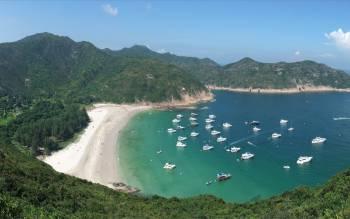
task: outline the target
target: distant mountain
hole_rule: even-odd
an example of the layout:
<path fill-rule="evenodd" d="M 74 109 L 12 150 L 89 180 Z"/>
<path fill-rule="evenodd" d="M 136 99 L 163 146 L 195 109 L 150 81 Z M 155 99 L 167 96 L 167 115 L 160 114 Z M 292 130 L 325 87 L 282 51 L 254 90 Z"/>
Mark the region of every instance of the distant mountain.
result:
<path fill-rule="evenodd" d="M 237 62 L 224 66 L 225 76 L 225 80 L 221 81 L 220 85 L 223 86 L 246 88 L 250 87 L 255 88 L 275 88 L 279 89 L 284 88 L 294 88 L 300 86 L 327 86 L 335 88 L 350 88 L 350 76 L 343 71 L 334 69 L 326 65 L 307 60 L 298 62 L 288 63 L 284 62 L 272 63 L 263 63 L 255 61 L 250 58 L 245 58 Z"/>
<path fill-rule="evenodd" d="M 47 97 L 58 96 L 80 102 L 103 101 L 122 102 L 147 101 L 158 102 L 173 99 L 180 99 L 183 94 L 196 94 L 207 89 L 190 75 L 185 73 L 181 68 L 146 57 L 141 59 L 129 57 L 122 55 L 117 57 L 97 48 L 89 42 L 75 42 L 69 38 L 46 33 L 40 33 L 25 38 L 16 42 L 0 44 L 0 95 L 4 96 L 9 94 Z"/>
<path fill-rule="evenodd" d="M 221 66 L 212 60 L 207 58 L 201 59 L 193 57 L 180 56 L 169 53 L 158 53 L 149 49 L 145 46 L 137 45 L 132 47 L 119 50 L 120 51 L 104 50 L 108 53 L 118 57 L 122 57 L 151 58 L 170 64 L 175 65 L 194 77 L 199 80 L 207 84 L 211 84 L 215 82 L 218 75 L 222 74 L 223 70 Z"/>
<path fill-rule="evenodd" d="M 264 63 L 258 62 L 248 57 L 233 63 L 223 66 L 221 66 L 212 60 L 208 59 L 200 59 L 192 57 L 179 56 L 168 53 L 162 54 L 153 51 L 144 46 L 133 46 L 133 47 L 115 51 L 108 50 L 108 53 L 118 56 L 136 57 L 140 58 L 151 57 L 167 63 L 175 65 L 181 68 L 205 84 L 218 86 L 238 88 L 272 88 L 276 89 L 287 88 L 295 88 L 299 86 L 327 86 L 335 88 L 350 88 L 350 76 L 343 71 L 334 69 L 326 65 L 307 60 L 305 61 L 290 63 L 283 62 L 273 63 Z"/>

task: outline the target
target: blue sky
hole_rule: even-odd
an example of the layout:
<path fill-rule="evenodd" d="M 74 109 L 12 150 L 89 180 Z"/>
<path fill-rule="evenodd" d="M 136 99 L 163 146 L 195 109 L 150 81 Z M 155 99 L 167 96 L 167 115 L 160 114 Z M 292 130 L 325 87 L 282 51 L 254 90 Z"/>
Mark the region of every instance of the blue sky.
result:
<path fill-rule="evenodd" d="M 77 41 L 89 41 L 101 48 L 119 49 L 137 44 L 147 45 L 153 50 L 161 52 L 165 51 L 181 55 L 201 57 L 209 57 L 222 64 L 226 64 L 248 56 L 262 62 L 293 61 L 309 59 L 325 63 L 337 68 L 350 69 L 350 1 L 276 1 L 172 1 L 168 0 L 158 1 L 67 1 L 0 1 L 0 42 L 14 41 L 38 32 L 48 32 L 68 36 Z"/>

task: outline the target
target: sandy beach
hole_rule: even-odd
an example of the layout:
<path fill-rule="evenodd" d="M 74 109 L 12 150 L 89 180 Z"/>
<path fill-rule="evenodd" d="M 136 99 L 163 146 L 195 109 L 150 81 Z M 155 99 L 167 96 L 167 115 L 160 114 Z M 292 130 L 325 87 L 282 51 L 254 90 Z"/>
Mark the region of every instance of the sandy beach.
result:
<path fill-rule="evenodd" d="M 92 182 L 97 183 L 113 188 L 112 183 L 120 182 L 122 181 L 118 169 L 118 146 L 116 145 L 119 134 L 122 129 L 127 123 L 132 116 L 139 112 L 147 110 L 151 108 L 151 106 L 143 105 L 127 105 L 105 104 L 96 104 L 88 113 L 91 121 L 81 136 L 74 142 L 65 148 L 46 157 L 43 161 L 49 164 L 57 171 L 81 178 Z"/>
<path fill-rule="evenodd" d="M 236 92 L 240 92 L 261 93 L 282 94 L 291 94 L 295 93 L 312 92 L 316 93 L 319 92 L 350 92 L 350 89 L 341 89 L 324 86 L 306 86 L 293 88 L 283 89 L 274 89 L 246 88 L 236 88 L 226 87 L 212 86 L 208 86 L 208 89 L 213 90 L 222 90 Z"/>
<path fill-rule="evenodd" d="M 213 96 L 211 93 L 202 92 L 194 96 L 183 96 L 182 101 L 174 100 L 157 104 L 153 104 L 144 102 L 130 105 L 121 105 L 104 103 L 94 105 L 88 112 L 91 121 L 80 137 L 74 142 L 63 149 L 45 157 L 43 161 L 52 166 L 56 171 L 64 173 L 107 186 L 111 188 L 116 188 L 113 184 L 123 182 L 120 172 L 119 163 L 119 158 L 117 141 L 120 132 L 131 118 L 136 114 L 143 111 L 151 109 L 160 109 L 172 107 L 185 107 L 199 102 L 212 100 Z"/>

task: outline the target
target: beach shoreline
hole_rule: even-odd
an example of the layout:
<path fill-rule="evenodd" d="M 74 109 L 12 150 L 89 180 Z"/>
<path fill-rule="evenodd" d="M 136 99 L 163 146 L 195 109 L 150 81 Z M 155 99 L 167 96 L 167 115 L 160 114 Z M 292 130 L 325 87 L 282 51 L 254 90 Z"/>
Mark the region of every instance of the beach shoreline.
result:
<path fill-rule="evenodd" d="M 250 88 L 236 88 L 228 87 L 212 86 L 208 86 L 209 91 L 210 90 L 221 90 L 233 92 L 250 93 L 274 94 L 286 94 L 307 93 L 312 93 L 333 92 L 350 92 L 350 89 L 343 89 L 335 88 L 324 86 L 306 86 L 293 88 L 283 89 L 270 89 Z"/>
<path fill-rule="evenodd" d="M 44 157 L 43 161 L 53 167 L 56 171 L 87 180 L 91 182 L 100 184 L 124 192 L 136 191 L 126 185 L 122 178 L 122 171 L 119 164 L 119 145 L 118 141 L 120 133 L 130 120 L 133 117 L 138 113 L 153 109 L 159 110 L 171 108 L 179 108 L 192 106 L 193 104 L 213 100 L 213 94 L 205 91 L 194 96 L 185 95 L 181 100 L 174 100 L 166 102 L 154 104 L 154 103 L 141 102 L 133 104 L 123 104 L 101 103 L 95 104 L 87 111 L 91 121 L 85 129 L 81 136 L 63 149 Z"/>

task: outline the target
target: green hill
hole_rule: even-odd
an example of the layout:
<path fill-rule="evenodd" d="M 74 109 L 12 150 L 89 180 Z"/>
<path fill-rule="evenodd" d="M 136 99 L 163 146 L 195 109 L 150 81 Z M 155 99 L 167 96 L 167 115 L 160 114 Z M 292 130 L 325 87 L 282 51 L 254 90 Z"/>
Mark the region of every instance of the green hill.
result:
<path fill-rule="evenodd" d="M 16 42 L 0 44 L 0 95 L 14 95 L 34 97 L 60 97 L 78 102 L 110 101 L 119 103 L 141 101 L 159 102 L 169 100 L 173 98 L 180 99 L 183 94 L 195 94 L 206 89 L 203 85 L 178 67 L 148 58 L 134 58 L 123 56 L 115 57 L 87 42 L 75 42 L 67 37 L 62 37 L 47 33 L 42 33 L 27 37 Z"/>
<path fill-rule="evenodd" d="M 223 66 L 222 66 L 209 59 L 200 59 L 192 57 L 177 56 L 169 53 L 161 54 L 153 51 L 144 46 L 133 46 L 133 47 L 115 51 L 108 50 L 109 53 L 117 56 L 140 57 L 151 57 L 167 63 L 175 65 L 183 69 L 188 73 L 200 80 L 203 84 L 210 85 L 238 88 L 272 88 L 276 89 L 291 88 L 295 88 L 299 86 L 326 86 L 336 88 L 350 88 L 350 76 L 343 71 L 334 69 L 326 65 L 307 60 L 298 62 L 289 63 L 285 62 L 271 63 L 264 63 L 258 62 L 250 58 L 243 58 L 242 60 Z"/>

